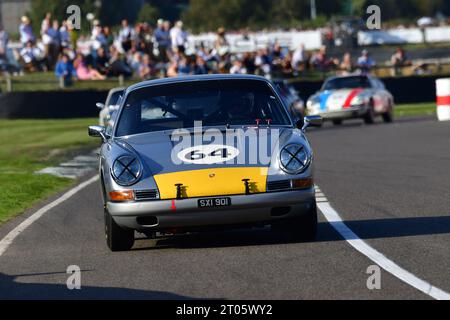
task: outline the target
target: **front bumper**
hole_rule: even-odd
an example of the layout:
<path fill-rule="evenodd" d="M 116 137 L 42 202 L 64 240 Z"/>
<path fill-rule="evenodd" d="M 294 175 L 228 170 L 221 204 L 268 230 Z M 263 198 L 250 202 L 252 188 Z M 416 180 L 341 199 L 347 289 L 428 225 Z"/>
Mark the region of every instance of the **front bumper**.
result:
<path fill-rule="evenodd" d="M 117 224 L 123 227 L 139 230 L 149 229 L 160 230 L 171 228 L 183 228 L 240 224 L 267 223 L 276 220 L 290 218 L 305 214 L 314 206 L 315 198 L 314 188 L 303 190 L 297 190 L 246 195 L 231 196 L 231 206 L 219 208 L 198 208 L 198 198 L 192 198 L 180 200 L 162 200 L 142 202 L 133 202 L 121 203 L 107 202 L 107 209 Z M 201 199 L 207 199 L 212 197 L 205 197 Z"/>
<path fill-rule="evenodd" d="M 321 116 L 324 120 L 329 120 L 346 119 L 359 118 L 363 117 L 368 111 L 369 106 L 363 105 L 361 106 L 348 108 L 337 111 L 329 111 L 316 114 Z"/>

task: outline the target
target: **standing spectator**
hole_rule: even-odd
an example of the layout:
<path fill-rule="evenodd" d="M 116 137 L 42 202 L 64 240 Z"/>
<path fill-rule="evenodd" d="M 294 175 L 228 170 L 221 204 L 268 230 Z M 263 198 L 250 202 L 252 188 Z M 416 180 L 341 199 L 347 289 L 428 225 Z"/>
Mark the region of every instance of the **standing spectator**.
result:
<path fill-rule="evenodd" d="M 131 49 L 132 43 L 132 39 L 134 35 L 134 33 L 133 28 L 130 27 L 128 21 L 124 19 L 121 24 L 122 26 L 119 32 L 118 39 L 121 45 L 124 52 L 126 52 Z"/>
<path fill-rule="evenodd" d="M 68 86 L 72 85 L 73 81 L 73 78 L 76 77 L 76 72 L 72 63 L 69 58 L 66 54 L 61 54 L 56 65 L 55 72 L 55 74 L 57 78 L 63 78 L 64 84 L 64 86 Z"/>
<path fill-rule="evenodd" d="M 348 52 L 344 54 L 343 59 L 339 66 L 339 70 L 341 75 L 347 75 L 352 73 L 353 69 L 351 54 Z"/>
<path fill-rule="evenodd" d="M 52 19 L 52 14 L 49 12 L 47 12 L 41 24 L 40 33 L 41 37 L 45 37 L 44 36 L 49 28 L 51 27 Z"/>
<path fill-rule="evenodd" d="M 229 49 L 229 44 L 226 38 L 226 35 L 225 28 L 221 27 L 217 29 L 217 39 L 215 40 L 214 47 L 218 52 L 221 52 L 226 49 Z"/>
<path fill-rule="evenodd" d="M 0 22 L 0 60 L 6 60 L 7 58 L 7 48 L 9 40 L 9 37 L 7 33 L 4 29 L 2 24 Z"/>
<path fill-rule="evenodd" d="M 183 22 L 181 21 L 177 21 L 175 25 L 170 31 L 171 43 L 174 51 L 176 51 L 182 54 L 184 54 L 186 48 L 187 40 L 187 33 L 183 28 Z"/>
<path fill-rule="evenodd" d="M 0 71 L 5 72 L 7 72 L 17 74 L 22 71 L 21 70 L 20 65 L 12 58 L 8 57 L 8 48 L 9 38 L 8 34 L 3 28 L 2 24 L 0 24 Z"/>
<path fill-rule="evenodd" d="M 111 31 L 110 27 L 106 26 L 104 26 L 103 29 L 103 33 L 106 43 L 106 44 L 108 48 L 112 46 L 114 43 L 114 36 Z"/>
<path fill-rule="evenodd" d="M 59 30 L 59 24 L 57 20 L 54 20 L 52 24 L 45 32 L 46 39 L 47 43 L 44 42 L 46 46 L 46 54 L 48 66 L 48 69 L 53 69 L 57 61 L 60 52 L 61 38 Z"/>
<path fill-rule="evenodd" d="M 61 46 L 62 48 L 66 48 L 70 47 L 70 42 L 71 42 L 69 30 L 67 21 L 65 20 L 63 20 L 59 29 L 59 31 Z"/>
<path fill-rule="evenodd" d="M 402 73 L 402 68 L 406 66 L 410 66 L 411 64 L 405 52 L 402 48 L 398 47 L 395 52 L 392 56 L 391 58 L 391 62 L 393 66 L 392 73 L 393 76 L 396 76 Z"/>
<path fill-rule="evenodd" d="M 368 50 L 363 50 L 362 53 L 362 55 L 358 58 L 357 65 L 361 72 L 364 73 L 370 73 L 371 69 L 376 65 L 375 61 L 370 57 L 370 54 Z"/>
<path fill-rule="evenodd" d="M 292 67 L 294 70 L 294 72 L 303 72 L 306 68 L 307 57 L 304 44 L 300 44 L 298 48 L 294 51 L 292 58 Z"/>
<path fill-rule="evenodd" d="M 34 42 L 35 42 L 35 37 L 32 28 L 30 19 L 26 16 L 21 17 L 21 23 L 19 27 L 20 39 L 21 42 L 23 46 L 27 46 L 26 45 L 29 41 Z"/>
<path fill-rule="evenodd" d="M 168 60 L 168 49 L 169 51 L 171 45 L 170 34 L 170 22 L 166 21 L 166 22 L 161 19 L 159 19 L 157 25 L 154 35 L 159 54 L 160 59 L 165 62 L 169 61 Z"/>
<path fill-rule="evenodd" d="M 331 68 L 336 66 L 338 62 L 334 59 L 328 58 L 327 52 L 327 48 L 323 45 L 319 50 L 319 51 L 315 53 L 311 59 L 311 62 L 314 67 L 318 70 L 322 72 L 326 72 L 327 71 Z"/>
<path fill-rule="evenodd" d="M 7 47 L 9 40 L 8 34 L 4 30 L 2 25 L 0 23 L 0 71 L 5 71 L 7 68 Z"/>

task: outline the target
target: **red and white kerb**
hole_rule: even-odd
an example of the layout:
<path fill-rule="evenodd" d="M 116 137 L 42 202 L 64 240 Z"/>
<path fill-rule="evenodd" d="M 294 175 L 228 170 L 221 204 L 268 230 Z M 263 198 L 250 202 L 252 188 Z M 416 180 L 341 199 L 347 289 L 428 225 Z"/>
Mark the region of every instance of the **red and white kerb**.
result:
<path fill-rule="evenodd" d="M 439 79 L 436 81 L 437 103 L 437 115 L 439 121 L 450 121 L 450 78 L 445 78 L 443 79 Z"/>

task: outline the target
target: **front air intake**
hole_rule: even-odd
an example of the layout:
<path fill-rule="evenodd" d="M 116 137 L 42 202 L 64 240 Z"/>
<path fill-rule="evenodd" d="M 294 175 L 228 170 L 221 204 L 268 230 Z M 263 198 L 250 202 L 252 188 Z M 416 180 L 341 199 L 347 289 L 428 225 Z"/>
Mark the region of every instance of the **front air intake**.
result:
<path fill-rule="evenodd" d="M 137 190 L 139 191 L 135 191 L 135 200 L 138 201 L 155 200 L 159 198 L 159 195 L 157 190 Z"/>
<path fill-rule="evenodd" d="M 274 191 L 291 189 L 291 181 L 289 180 L 283 180 L 279 181 L 267 182 L 267 190 L 270 191 Z"/>

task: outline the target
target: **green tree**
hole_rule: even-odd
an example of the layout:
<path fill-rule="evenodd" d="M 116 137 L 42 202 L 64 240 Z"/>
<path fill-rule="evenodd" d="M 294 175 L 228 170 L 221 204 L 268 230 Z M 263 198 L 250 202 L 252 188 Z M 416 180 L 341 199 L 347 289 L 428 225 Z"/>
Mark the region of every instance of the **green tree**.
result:
<path fill-rule="evenodd" d="M 161 17 L 161 13 L 159 9 L 157 7 L 150 4 L 144 4 L 140 10 L 139 14 L 137 19 L 138 21 L 147 22 L 154 25 L 157 20 L 157 19 Z"/>

